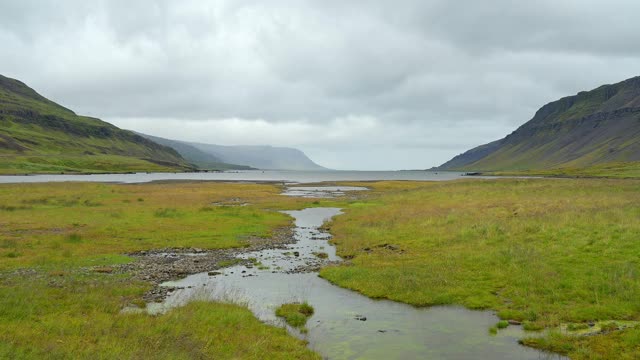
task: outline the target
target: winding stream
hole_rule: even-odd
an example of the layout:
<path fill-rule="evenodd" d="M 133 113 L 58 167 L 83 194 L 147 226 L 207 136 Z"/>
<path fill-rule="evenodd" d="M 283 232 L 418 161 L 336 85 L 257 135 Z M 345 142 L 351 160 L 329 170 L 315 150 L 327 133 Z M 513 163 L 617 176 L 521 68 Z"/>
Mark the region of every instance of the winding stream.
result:
<path fill-rule="evenodd" d="M 244 254 L 242 258 L 255 258 L 254 265 L 240 265 L 222 269 L 219 274 L 201 273 L 161 285 L 176 288 L 163 303 L 149 305 L 148 311 L 161 312 L 194 299 L 205 299 L 245 303 L 260 320 L 279 326 L 286 326 L 283 321 L 275 317 L 275 308 L 282 303 L 307 300 L 315 309 L 315 313 L 307 322 L 308 334 L 302 334 L 292 328 L 288 328 L 292 334 L 308 341 L 310 347 L 330 359 L 562 359 L 557 355 L 549 354 L 519 345 L 516 340 L 524 334 L 519 326 L 511 326 L 491 336 L 487 329 L 499 320 L 491 311 L 473 311 L 454 306 L 421 308 L 386 300 L 374 300 L 352 291 L 335 286 L 323 279 L 313 270 L 324 264 L 341 260 L 328 240 L 331 235 L 318 229 L 324 222 L 341 213 L 339 208 L 309 208 L 303 210 L 285 212 L 295 219 L 295 242 L 284 249 L 273 249 Z M 317 189 L 305 189 L 307 195 L 322 196 Z M 327 253 L 327 259 L 320 259 L 313 253 Z M 331 189 L 326 196 L 333 196 L 338 189 Z"/>

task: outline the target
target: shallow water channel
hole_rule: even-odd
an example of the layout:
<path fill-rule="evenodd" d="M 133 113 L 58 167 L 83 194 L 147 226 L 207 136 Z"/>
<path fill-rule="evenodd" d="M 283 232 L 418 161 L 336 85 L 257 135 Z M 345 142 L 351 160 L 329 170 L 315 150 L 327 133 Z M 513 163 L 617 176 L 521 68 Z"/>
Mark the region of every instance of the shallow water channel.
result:
<path fill-rule="evenodd" d="M 285 212 L 295 219 L 295 243 L 288 245 L 286 249 L 273 249 L 244 254 L 242 258 L 255 258 L 257 264 L 246 266 L 242 265 L 225 268 L 218 274 L 195 274 L 178 281 L 167 282 L 162 285 L 176 288 L 163 303 L 149 305 L 149 311 L 160 312 L 194 299 L 208 299 L 246 303 L 260 320 L 279 326 L 287 326 L 273 314 L 276 307 L 283 303 L 307 300 L 316 310 L 307 323 L 308 333 L 302 334 L 292 328 L 288 328 L 293 335 L 308 340 L 310 347 L 330 359 L 561 359 L 556 355 L 552 355 L 519 345 L 516 340 L 524 334 L 519 326 L 511 326 L 491 336 L 487 329 L 499 320 L 492 312 L 468 310 L 460 307 L 442 307 L 418 308 L 388 300 L 374 300 L 352 291 L 335 286 L 318 276 L 317 272 L 309 271 L 325 263 L 341 260 L 328 240 L 331 235 L 318 229 L 324 222 L 341 213 L 338 208 L 310 208 L 305 210 Z M 321 260 L 314 253 L 327 253 L 329 258 Z"/>

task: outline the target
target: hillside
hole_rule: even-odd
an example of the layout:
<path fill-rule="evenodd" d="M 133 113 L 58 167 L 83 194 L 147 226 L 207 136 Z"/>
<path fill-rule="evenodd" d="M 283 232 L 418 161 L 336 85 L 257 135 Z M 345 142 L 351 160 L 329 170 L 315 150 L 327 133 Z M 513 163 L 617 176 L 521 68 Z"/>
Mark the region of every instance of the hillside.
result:
<path fill-rule="evenodd" d="M 123 130 L 102 120 L 77 115 L 72 111 L 45 98 L 22 82 L 0 75 L 0 173 L 9 174 L 15 173 L 104 172 L 153 171 L 183 170 L 193 168 L 175 150 L 153 142 L 129 131 Z"/>
<path fill-rule="evenodd" d="M 504 138 L 472 149 L 455 157 L 436 169 L 443 170 L 482 171 L 528 171 L 534 173 L 588 175 L 610 175 L 606 170 L 614 168 L 624 173 L 626 168 L 637 172 L 640 155 L 640 76 L 612 85 L 606 85 L 552 102 L 540 108 L 532 119 Z"/>
<path fill-rule="evenodd" d="M 157 137 L 140 133 L 136 133 L 155 142 L 175 149 L 185 160 L 201 169 L 212 170 L 246 170 L 255 169 L 250 166 L 231 164 L 225 162 L 216 156 L 205 152 L 185 142 Z"/>
<path fill-rule="evenodd" d="M 215 156 L 228 163 L 239 164 L 261 169 L 278 170 L 296 170 L 319 171 L 327 169 L 317 164 L 307 157 L 302 151 L 293 148 L 266 146 L 226 146 L 197 143 L 188 143 L 191 145 L 204 152 Z"/>

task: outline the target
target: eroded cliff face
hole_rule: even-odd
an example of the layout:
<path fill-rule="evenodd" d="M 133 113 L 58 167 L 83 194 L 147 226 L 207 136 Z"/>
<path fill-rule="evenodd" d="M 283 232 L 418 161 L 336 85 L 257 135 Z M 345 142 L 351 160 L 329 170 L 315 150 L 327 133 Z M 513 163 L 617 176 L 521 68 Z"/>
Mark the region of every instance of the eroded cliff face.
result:
<path fill-rule="evenodd" d="M 525 170 L 546 169 L 567 166 L 578 167 L 613 162 L 627 162 L 640 161 L 640 76 L 612 85 L 605 85 L 591 91 L 583 92 L 551 102 L 538 110 L 532 119 L 501 140 L 477 147 L 457 156 L 438 168 L 445 170 L 467 170 L 481 171 L 504 170 Z"/>

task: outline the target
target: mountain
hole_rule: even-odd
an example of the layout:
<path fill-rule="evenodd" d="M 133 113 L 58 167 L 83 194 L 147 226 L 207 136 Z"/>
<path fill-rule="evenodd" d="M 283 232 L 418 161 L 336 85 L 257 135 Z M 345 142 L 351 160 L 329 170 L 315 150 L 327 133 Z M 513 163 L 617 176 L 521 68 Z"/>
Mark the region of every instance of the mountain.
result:
<path fill-rule="evenodd" d="M 302 151 L 293 148 L 266 146 L 226 146 L 197 143 L 188 143 L 191 145 L 204 152 L 215 156 L 228 163 L 239 164 L 266 170 L 300 170 L 319 171 L 327 169 L 317 164 L 307 157 Z"/>
<path fill-rule="evenodd" d="M 190 163 L 201 169 L 209 169 L 228 170 L 232 169 L 245 170 L 251 169 L 274 170 L 304 170 L 317 171 L 328 170 L 309 159 L 302 151 L 293 148 L 266 146 L 226 146 L 183 141 L 163 138 L 141 133 L 136 133 L 153 141 L 173 148 Z"/>
<path fill-rule="evenodd" d="M 200 169 L 213 170 L 245 170 L 256 169 L 249 166 L 232 164 L 227 163 L 215 155 L 205 152 L 185 142 L 157 137 L 140 133 L 136 133 L 159 144 L 161 144 L 173 148 L 186 160 Z"/>
<path fill-rule="evenodd" d="M 175 140 L 137 133 L 153 141 L 173 148 L 190 163 L 195 165 L 202 169 L 244 169 L 322 171 L 327 169 L 317 164 L 307 157 L 302 151 L 293 148 L 266 146 L 225 146 Z"/>
<path fill-rule="evenodd" d="M 586 91 L 551 102 L 538 110 L 532 119 L 504 138 L 472 149 L 455 157 L 437 168 L 441 170 L 482 171 L 537 171 L 541 173 L 567 173 L 576 172 L 581 169 L 597 169 L 604 172 L 608 169 L 632 168 L 637 169 L 640 158 L 640 77 L 635 77 L 616 84 L 602 86 L 590 91 Z"/>
<path fill-rule="evenodd" d="M 72 111 L 45 98 L 20 81 L 0 75 L 0 173 L 117 172 L 142 171 L 165 171 L 188 170 L 192 168 L 178 152 L 171 148 L 162 145 L 98 119 L 77 115 Z"/>

